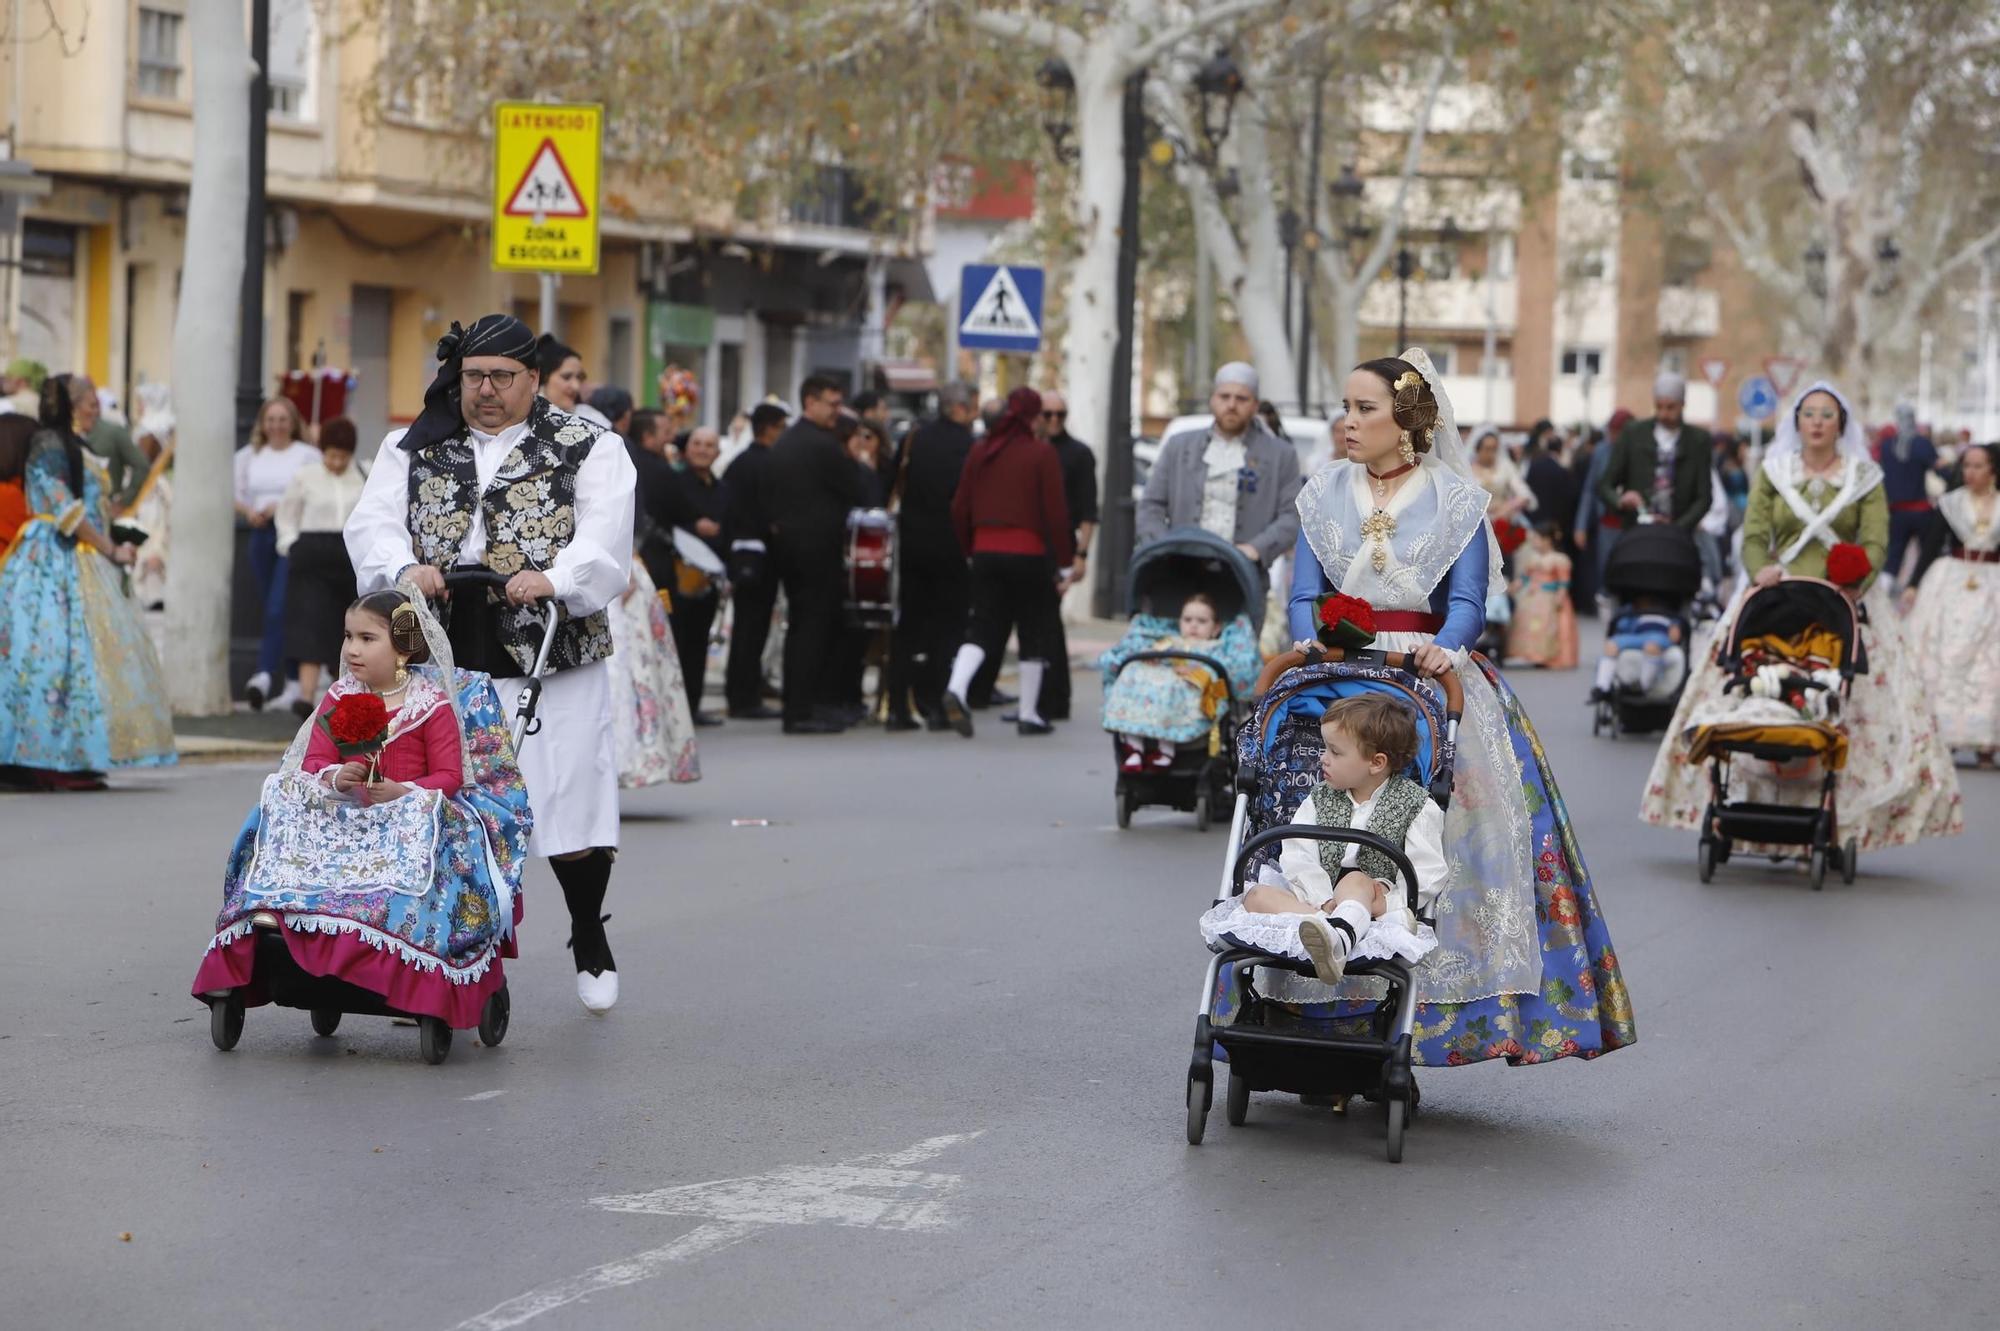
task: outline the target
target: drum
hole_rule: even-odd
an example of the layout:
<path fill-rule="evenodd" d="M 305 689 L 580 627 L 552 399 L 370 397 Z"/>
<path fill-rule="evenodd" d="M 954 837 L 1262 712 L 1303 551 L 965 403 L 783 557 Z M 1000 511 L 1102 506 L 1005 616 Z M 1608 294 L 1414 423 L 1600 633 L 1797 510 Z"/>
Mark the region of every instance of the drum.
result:
<path fill-rule="evenodd" d="M 895 517 L 884 509 L 852 509 L 847 517 L 846 572 L 846 609 L 851 623 L 870 628 L 894 627 L 898 614 L 899 582 L 895 553 L 896 535 Z"/>
<path fill-rule="evenodd" d="M 676 582 L 674 593 L 676 597 L 691 600 L 703 600 L 715 595 L 725 579 L 725 568 L 723 562 L 706 543 L 692 533 L 678 527 L 673 530 Z"/>

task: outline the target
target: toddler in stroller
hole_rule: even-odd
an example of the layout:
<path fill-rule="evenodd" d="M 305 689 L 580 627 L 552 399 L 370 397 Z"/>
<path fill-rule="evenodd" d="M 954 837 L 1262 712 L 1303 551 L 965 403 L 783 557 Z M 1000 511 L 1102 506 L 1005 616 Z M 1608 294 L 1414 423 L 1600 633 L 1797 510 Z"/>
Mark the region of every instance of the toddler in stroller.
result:
<path fill-rule="evenodd" d="M 1704 584 L 1700 550 L 1687 530 L 1667 523 L 1644 523 L 1623 533 L 1607 559 L 1604 575 L 1605 590 L 1617 598 L 1589 699 L 1594 708 L 1593 734 L 1647 733 L 1663 729 L 1672 716 L 1688 673 L 1688 651 L 1693 628 L 1688 609 Z"/>
<path fill-rule="evenodd" d="M 1239 700 L 1247 694 L 1261 663 L 1256 632 L 1263 613 L 1262 575 L 1234 546 L 1201 529 L 1182 529 L 1148 545 L 1135 554 L 1129 594 L 1134 614 L 1125 637 L 1099 660 L 1104 676 L 1103 728 L 1113 734 L 1118 766 L 1116 793 L 1118 826 L 1125 828 L 1136 808 L 1157 803 L 1195 812 L 1201 830 L 1225 814 L 1232 779 Z"/>
<path fill-rule="evenodd" d="M 240 1039 L 246 1007 L 269 1003 L 307 1009 L 316 1034 L 331 1036 L 348 1013 L 415 1018 L 426 1062 L 444 1061 L 454 1028 L 478 1027 L 483 1043 L 496 1046 L 505 1035 L 511 1009 L 501 959 L 515 955 L 514 928 L 521 916 L 520 883 L 532 818 L 513 748 L 533 714 L 526 700 L 512 736 L 488 675 L 454 671 L 444 633 L 415 596 L 401 589 L 364 597 L 347 612 L 342 675 L 301 730 L 237 837 L 226 871 L 224 903 L 191 991 L 210 1006 L 213 1043 L 227 1051 Z"/>

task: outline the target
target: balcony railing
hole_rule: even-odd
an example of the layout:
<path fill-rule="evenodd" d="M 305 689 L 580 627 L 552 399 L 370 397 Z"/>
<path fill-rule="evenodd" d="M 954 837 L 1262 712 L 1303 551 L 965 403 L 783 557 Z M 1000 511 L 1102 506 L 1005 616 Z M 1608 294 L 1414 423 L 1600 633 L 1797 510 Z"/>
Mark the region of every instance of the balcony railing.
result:
<path fill-rule="evenodd" d="M 1488 321 L 1488 294 L 1485 279 L 1463 278 L 1429 280 L 1411 279 L 1408 283 L 1407 323 L 1413 328 L 1468 331 L 1485 329 Z M 1393 277 L 1380 279 L 1364 294 L 1359 313 L 1363 325 L 1393 328 L 1397 322 L 1399 305 L 1398 284 Z M 1496 279 L 1493 284 L 1492 307 L 1496 332 L 1512 332 L 1516 321 L 1516 285 L 1514 279 Z"/>
<path fill-rule="evenodd" d="M 1706 338 L 1716 336 L 1720 328 L 1719 294 L 1715 291 L 1692 287 L 1665 286 L 1661 288 L 1658 306 L 1658 331 L 1661 336 L 1671 338 Z"/>

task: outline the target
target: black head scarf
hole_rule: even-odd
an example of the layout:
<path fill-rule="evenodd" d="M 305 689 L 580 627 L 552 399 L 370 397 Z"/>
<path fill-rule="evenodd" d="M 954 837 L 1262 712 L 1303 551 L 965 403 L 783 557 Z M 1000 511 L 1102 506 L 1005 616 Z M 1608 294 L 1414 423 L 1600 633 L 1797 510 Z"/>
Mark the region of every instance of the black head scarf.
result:
<path fill-rule="evenodd" d="M 527 370 L 536 368 L 536 336 L 526 324 L 512 315 L 496 313 L 483 316 L 468 331 L 455 321 L 437 344 L 438 373 L 425 394 L 423 411 L 406 432 L 399 446 L 413 452 L 457 434 L 463 427 L 460 374 L 466 357 L 491 356 L 514 360 Z"/>

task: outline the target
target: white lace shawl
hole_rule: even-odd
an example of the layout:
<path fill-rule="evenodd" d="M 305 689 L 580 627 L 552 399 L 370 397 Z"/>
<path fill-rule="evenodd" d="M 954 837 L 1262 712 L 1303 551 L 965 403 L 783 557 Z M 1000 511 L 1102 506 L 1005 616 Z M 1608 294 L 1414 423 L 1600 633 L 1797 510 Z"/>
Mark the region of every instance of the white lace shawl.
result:
<path fill-rule="evenodd" d="M 2000 511 L 1996 511 L 1994 520 L 1983 537 L 1977 535 L 1977 521 L 1972 493 L 1967 489 L 1961 488 L 1949 491 L 1940 498 L 1937 506 L 1939 511 L 1964 548 L 1973 552 L 1990 552 L 2000 547 Z"/>
<path fill-rule="evenodd" d="M 1360 528 L 1367 515 L 1356 498 L 1357 480 L 1365 482 L 1360 464 L 1344 461 L 1326 463 L 1302 488 L 1297 503 L 1303 533 L 1332 586 L 1348 594 L 1361 596 L 1380 609 L 1428 609 L 1431 594 L 1472 540 L 1485 528 L 1489 494 L 1436 459 L 1426 456 L 1418 472 L 1389 502 L 1397 523 L 1388 543 L 1391 557 L 1379 576 L 1366 556 L 1371 543 L 1363 538 Z M 1504 590 L 1504 576 L 1497 558 L 1489 566 L 1489 592 Z"/>

